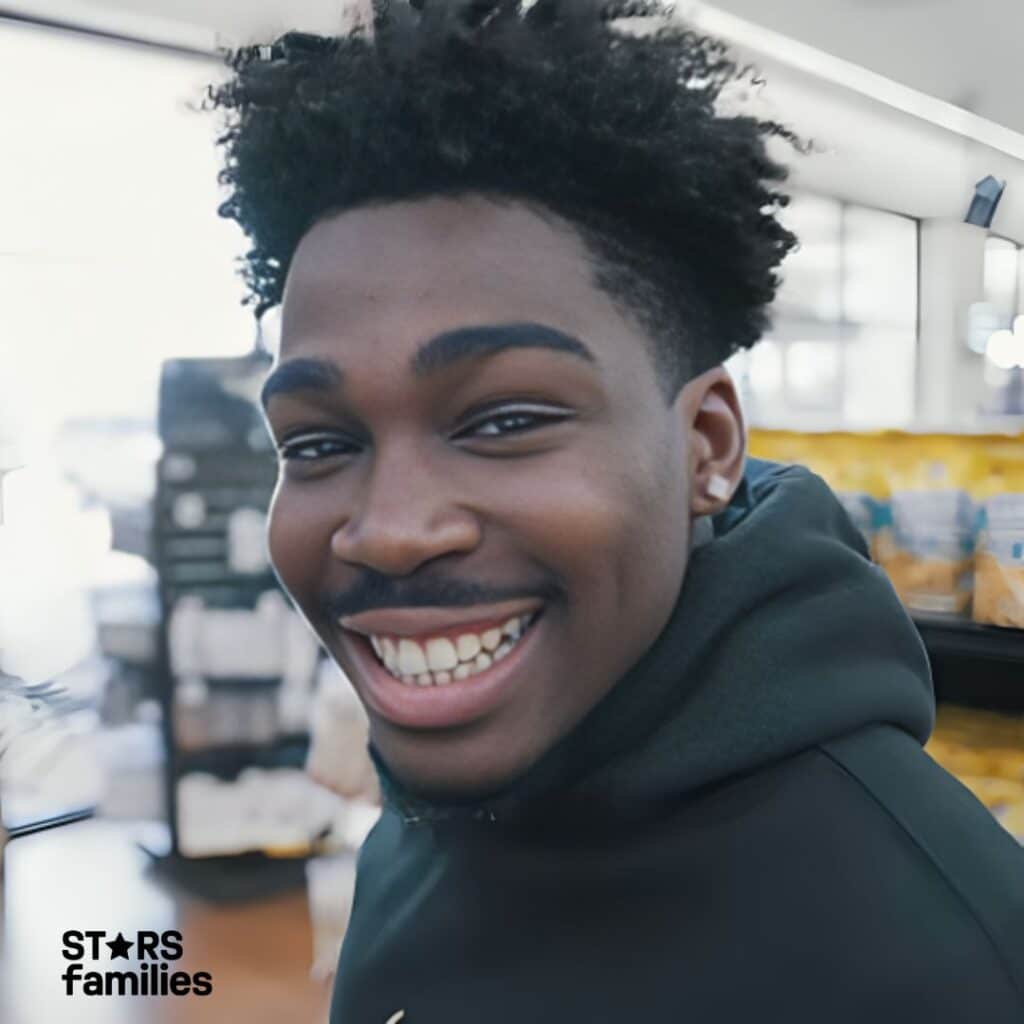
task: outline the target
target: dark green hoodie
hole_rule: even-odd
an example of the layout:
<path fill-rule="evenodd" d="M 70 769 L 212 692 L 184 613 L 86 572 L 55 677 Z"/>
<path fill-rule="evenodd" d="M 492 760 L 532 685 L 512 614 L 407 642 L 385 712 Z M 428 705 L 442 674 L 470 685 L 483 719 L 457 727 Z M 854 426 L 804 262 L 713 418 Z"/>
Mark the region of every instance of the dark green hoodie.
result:
<path fill-rule="evenodd" d="M 372 748 L 385 793 L 385 811 L 360 852 L 354 908 L 336 979 L 332 1024 L 387 1024 L 402 1010 L 401 1024 L 652 1024 L 656 1022 L 919 1022 L 1024 1023 L 1024 853 L 975 799 L 921 750 L 933 725 L 934 702 L 926 657 L 916 631 L 883 574 L 868 559 L 860 535 L 827 487 L 808 471 L 751 460 L 743 487 L 714 525 L 714 536 L 694 549 L 672 617 L 653 646 L 576 728 L 508 789 L 483 803 L 430 805 L 402 791 Z"/>

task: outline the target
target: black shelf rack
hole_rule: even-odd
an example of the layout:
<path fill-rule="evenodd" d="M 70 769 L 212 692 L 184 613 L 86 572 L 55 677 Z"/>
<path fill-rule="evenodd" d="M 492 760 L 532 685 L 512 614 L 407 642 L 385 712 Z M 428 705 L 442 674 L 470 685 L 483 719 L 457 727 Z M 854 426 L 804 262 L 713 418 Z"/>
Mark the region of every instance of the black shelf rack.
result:
<path fill-rule="evenodd" d="M 915 614 L 915 623 L 930 653 L 937 657 L 949 656 L 968 657 L 982 661 L 1019 663 L 1024 671 L 1024 630 L 984 625 L 969 621 Z"/>
<path fill-rule="evenodd" d="M 189 857 L 182 853 L 179 828 L 178 781 L 186 774 L 199 771 L 230 780 L 247 768 L 302 767 L 308 748 L 308 734 L 292 732 L 262 743 L 222 743 L 186 750 L 177 740 L 175 722 L 175 679 L 169 645 L 168 627 L 177 601 L 186 596 L 199 596 L 209 609 L 253 609 L 263 593 L 281 589 L 272 571 L 236 572 L 229 563 L 229 518 L 241 507 L 266 512 L 276 479 L 276 461 L 256 403 L 256 393 L 271 361 L 265 353 L 258 352 L 236 359 L 186 359 L 169 361 L 162 367 L 158 422 L 163 451 L 156 468 L 152 547 L 157 570 L 161 617 L 158 647 L 158 664 L 165 750 L 164 788 L 168 822 L 168 844 L 147 848 L 159 870 L 192 891 L 208 899 L 228 901 L 269 894 L 303 882 L 304 857 L 274 857 L 257 850 L 232 855 Z M 219 681 L 207 680 L 214 690 Z"/>
<path fill-rule="evenodd" d="M 1024 714 L 1024 630 L 983 625 L 957 618 L 915 613 L 914 620 L 929 655 L 937 699 L 943 702 Z"/>
<path fill-rule="evenodd" d="M 302 768 L 308 751 L 309 739 L 304 733 L 282 735 L 269 744 L 222 744 L 195 750 L 177 750 L 176 755 L 179 775 L 188 772 L 203 772 L 227 779 L 235 778 L 243 769 L 250 767 L 270 768 L 277 767 L 289 767 Z"/>

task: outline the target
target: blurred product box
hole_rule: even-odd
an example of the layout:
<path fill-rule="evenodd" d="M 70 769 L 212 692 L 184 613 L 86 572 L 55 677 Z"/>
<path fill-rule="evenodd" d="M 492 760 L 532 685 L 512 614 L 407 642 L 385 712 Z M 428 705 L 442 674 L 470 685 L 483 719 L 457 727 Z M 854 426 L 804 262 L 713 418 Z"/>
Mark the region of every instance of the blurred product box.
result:
<path fill-rule="evenodd" d="M 903 491 L 892 494 L 892 545 L 880 555 L 879 560 L 904 602 L 911 609 L 926 612 L 965 614 L 970 607 L 976 527 L 976 509 L 968 495 L 963 490 Z"/>
<path fill-rule="evenodd" d="M 750 434 L 750 454 L 773 461 L 804 464 L 829 484 L 864 537 L 870 557 L 885 570 L 904 604 L 912 611 L 970 617 L 976 622 L 1012 628 L 1024 628 L 1024 436 L 917 434 L 890 431 L 871 433 L 804 433 L 753 429 Z"/>
<path fill-rule="evenodd" d="M 976 621 L 1024 629 L 1024 493 L 997 495 L 983 505 L 983 519 L 975 559 L 974 617 Z"/>

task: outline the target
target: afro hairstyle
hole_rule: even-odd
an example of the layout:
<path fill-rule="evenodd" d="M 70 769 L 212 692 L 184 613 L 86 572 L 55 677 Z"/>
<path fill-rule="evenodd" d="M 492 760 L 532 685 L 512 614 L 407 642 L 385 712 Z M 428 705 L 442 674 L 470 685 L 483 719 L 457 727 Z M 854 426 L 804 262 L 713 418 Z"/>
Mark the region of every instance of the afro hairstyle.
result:
<path fill-rule="evenodd" d="M 591 259 L 594 280 L 651 340 L 652 358 L 668 402 L 690 378 L 757 342 L 769 324 L 768 310 L 780 281 L 776 270 L 797 240 L 776 218 L 788 197 L 777 189 L 788 171 L 767 154 L 767 139 L 777 136 L 800 148 L 800 139 L 777 122 L 722 114 L 716 107 L 725 87 L 759 82 L 753 69 L 736 65 L 723 44 L 689 29 L 656 0 L 420 0 L 377 3 L 372 19 L 335 38 L 291 32 L 270 45 L 242 48 L 226 54 L 232 75 L 207 91 L 206 107 L 224 116 L 219 142 L 226 157 L 218 179 L 229 191 L 218 212 L 238 223 L 252 242 L 241 268 L 257 316 L 281 302 L 289 266 L 301 238 L 317 221 L 358 207 L 438 196 L 482 195 L 497 202 L 518 201 L 577 230 Z"/>

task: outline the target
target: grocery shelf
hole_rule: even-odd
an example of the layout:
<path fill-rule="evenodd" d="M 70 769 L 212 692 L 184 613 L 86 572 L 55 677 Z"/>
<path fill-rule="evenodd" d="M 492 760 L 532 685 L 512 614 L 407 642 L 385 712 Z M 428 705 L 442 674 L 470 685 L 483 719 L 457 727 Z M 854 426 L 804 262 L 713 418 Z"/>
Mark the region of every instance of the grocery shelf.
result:
<path fill-rule="evenodd" d="M 252 744 L 229 744 L 210 746 L 195 750 L 177 749 L 175 753 L 176 768 L 179 775 L 189 772 L 204 772 L 224 778 L 233 778 L 243 770 L 252 767 L 262 768 L 303 767 L 309 746 L 308 734 L 281 735 L 271 742 Z"/>
<path fill-rule="evenodd" d="M 271 360 L 265 353 L 255 352 L 243 358 L 173 359 L 162 364 L 158 408 L 158 431 L 164 450 L 155 468 L 151 548 L 157 573 L 161 613 L 156 649 L 166 763 L 164 781 L 168 828 L 164 841 L 149 850 L 158 869 L 194 891 L 221 896 L 261 892 L 277 883 L 291 885 L 302 880 L 302 866 L 252 851 L 198 859 L 183 856 L 178 833 L 180 779 L 190 773 L 205 773 L 230 783 L 248 768 L 275 769 L 303 767 L 308 750 L 308 735 L 289 733 L 261 742 L 232 742 L 184 748 L 179 739 L 272 735 L 282 677 L 244 679 L 204 678 L 211 698 L 197 714 L 207 716 L 179 735 L 176 690 L 168 629 L 175 607 L 182 598 L 198 599 L 208 611 L 252 612 L 265 594 L 281 591 L 274 572 L 261 560 L 243 559 L 254 571 L 233 563 L 231 521 L 241 508 L 266 512 L 277 476 L 277 462 L 254 396 Z M 211 712 L 212 701 L 242 687 L 261 699 L 260 713 L 243 730 L 224 727 L 229 711 Z M 273 712 L 264 705 L 274 701 Z"/>
<path fill-rule="evenodd" d="M 984 625 L 967 620 L 944 616 L 914 613 L 914 621 L 929 653 L 934 657 L 948 656 L 1006 662 L 1020 662 L 1022 674 L 1022 685 L 1024 685 L 1024 630 Z"/>

